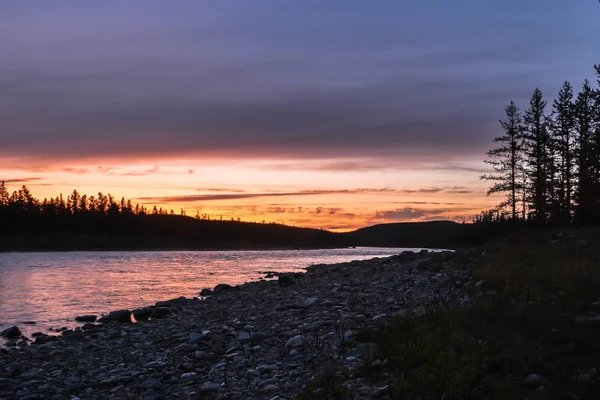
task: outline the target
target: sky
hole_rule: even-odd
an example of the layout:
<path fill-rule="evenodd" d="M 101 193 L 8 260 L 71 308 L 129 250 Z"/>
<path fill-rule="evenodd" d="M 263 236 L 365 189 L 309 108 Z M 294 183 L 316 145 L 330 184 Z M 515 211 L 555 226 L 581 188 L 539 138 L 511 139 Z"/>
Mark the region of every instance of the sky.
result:
<path fill-rule="evenodd" d="M 497 196 L 486 197 L 487 184 L 478 179 L 487 170 L 484 153 L 501 132 L 498 122 L 511 99 L 524 109 L 536 85 L 551 100 L 565 79 L 580 87 L 585 78 L 593 79 L 593 64 L 600 61 L 600 4 L 593 0 L 432 0 L 428 1 L 284 0 L 167 0 L 41 1 L 3 0 L 0 4 L 0 176 L 12 190 L 25 183 L 38 198 L 50 197 L 76 189 L 83 194 L 108 193 L 140 203 L 219 218 L 274 222 L 342 231 L 378 223 L 448 219 L 463 221 L 500 201 Z"/>

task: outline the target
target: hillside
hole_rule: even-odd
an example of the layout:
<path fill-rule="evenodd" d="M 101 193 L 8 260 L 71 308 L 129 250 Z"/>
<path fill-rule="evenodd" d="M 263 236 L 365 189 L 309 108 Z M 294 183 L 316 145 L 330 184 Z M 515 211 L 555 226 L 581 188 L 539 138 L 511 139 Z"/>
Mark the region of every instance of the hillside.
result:
<path fill-rule="evenodd" d="M 93 249 L 106 250 L 129 249 L 193 249 L 197 250 L 212 249 L 264 249 L 287 248 L 320 248 L 343 247 L 351 245 L 346 237 L 330 232 L 314 229 L 292 227 L 274 224 L 262 224 L 228 221 L 216 221 L 198 220 L 190 217 L 165 215 L 145 215 L 116 218 L 81 218 L 58 221 L 29 220 L 27 224 L 14 225 L 7 231 L 0 233 L 0 251 L 35 250 L 74 250 Z"/>
<path fill-rule="evenodd" d="M 456 248 L 480 244 L 492 238 L 508 233 L 511 227 L 504 225 L 472 224 L 463 224 L 450 221 L 433 221 L 427 222 L 393 223 L 376 225 L 363 228 L 344 234 L 350 242 L 363 246 L 402 247 Z"/>

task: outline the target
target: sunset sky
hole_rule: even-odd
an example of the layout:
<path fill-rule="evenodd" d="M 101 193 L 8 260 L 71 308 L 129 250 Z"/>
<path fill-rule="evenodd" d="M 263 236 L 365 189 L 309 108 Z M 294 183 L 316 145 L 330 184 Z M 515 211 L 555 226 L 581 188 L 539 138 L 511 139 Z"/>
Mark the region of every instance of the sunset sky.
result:
<path fill-rule="evenodd" d="M 313 0 L 43 1 L 3 0 L 0 4 L 0 176 L 12 190 L 25 183 L 40 198 L 78 190 L 83 193 L 110 192 L 142 204 L 210 214 L 214 218 L 266 221 L 343 231 L 374 223 L 444 219 L 464 220 L 499 201 L 498 197 L 486 197 L 486 184 L 477 178 L 486 171 L 483 155 L 497 135 L 505 104 L 514 99 L 523 110 L 535 86 L 552 98 L 566 78 L 576 87 L 593 75 L 592 65 L 600 60 L 600 7 L 595 0 L 465 0 L 397 1 Z"/>

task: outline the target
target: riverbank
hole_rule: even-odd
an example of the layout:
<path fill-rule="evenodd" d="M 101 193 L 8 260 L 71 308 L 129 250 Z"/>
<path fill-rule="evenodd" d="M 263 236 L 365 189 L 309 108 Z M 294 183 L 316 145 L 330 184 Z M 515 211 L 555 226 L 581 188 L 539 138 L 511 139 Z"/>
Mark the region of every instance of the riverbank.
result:
<path fill-rule="evenodd" d="M 386 316 L 413 308 L 422 310 L 429 298 L 444 295 L 454 288 L 446 281 L 452 262 L 457 256 L 452 253 L 408 254 L 389 258 L 309 268 L 306 273 L 281 275 L 278 280 L 248 283 L 237 287 L 220 286 L 215 293 L 204 300 L 180 299 L 158 304 L 168 316 L 134 324 L 109 321 L 101 325 L 88 325 L 81 329 L 63 332 L 60 338 L 40 338 L 31 346 L 0 352 L 0 398 L 34 398 L 67 399 L 72 395 L 87 399 L 122 398 L 188 398 L 193 393 L 199 396 L 212 392 L 225 393 L 230 398 L 291 397 L 304 389 L 323 365 L 353 371 L 361 365 L 360 353 L 370 357 L 368 348 L 356 341 L 359 330 L 382 321 Z M 464 269 L 452 278 L 465 283 L 471 282 L 469 272 Z"/>
<path fill-rule="evenodd" d="M 598 373 L 594 364 L 600 354 L 597 338 L 599 300 L 597 290 L 598 239 L 580 235 L 551 233 L 534 238 L 520 236 L 468 251 L 400 255 L 383 259 L 310 267 L 305 274 L 282 274 L 277 280 L 254 282 L 235 287 L 220 286 L 205 300 L 183 298 L 161 303 L 137 315 L 157 313 L 157 318 L 135 324 L 112 321 L 64 332 L 58 339 L 40 337 L 34 345 L 0 352 L 0 398 L 11 399 L 139 399 L 239 399 L 398 398 L 462 398 L 589 398 L 598 393 Z M 112 317 L 125 320 L 126 311 Z"/>

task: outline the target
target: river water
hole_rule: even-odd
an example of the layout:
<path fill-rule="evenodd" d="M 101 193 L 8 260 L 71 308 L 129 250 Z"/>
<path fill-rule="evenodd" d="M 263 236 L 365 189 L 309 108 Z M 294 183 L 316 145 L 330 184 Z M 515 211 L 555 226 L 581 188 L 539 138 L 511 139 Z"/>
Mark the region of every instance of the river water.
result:
<path fill-rule="evenodd" d="M 202 288 L 212 288 L 219 283 L 237 284 L 256 280 L 264 276 L 265 271 L 287 272 L 292 271 L 297 272 L 313 264 L 334 263 L 390 256 L 406 250 L 417 251 L 421 249 L 380 248 L 354 248 L 346 249 L 247 251 L 172 251 L 76 252 L 0 253 L 0 330 L 15 324 L 27 335 L 37 331 L 48 333 L 48 328 L 75 327 L 74 316 L 85 314 L 102 314 L 115 309 L 126 308 L 130 309 L 181 296 L 190 297 L 197 296 Z M 36 325 L 25 325 L 25 321 L 34 321 Z"/>

